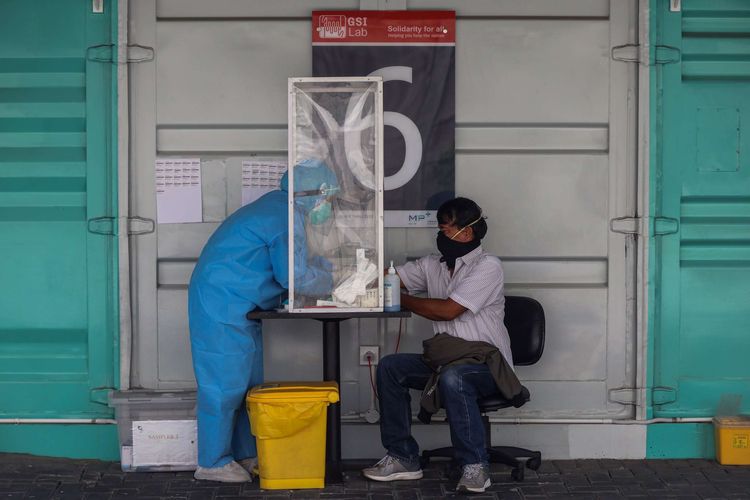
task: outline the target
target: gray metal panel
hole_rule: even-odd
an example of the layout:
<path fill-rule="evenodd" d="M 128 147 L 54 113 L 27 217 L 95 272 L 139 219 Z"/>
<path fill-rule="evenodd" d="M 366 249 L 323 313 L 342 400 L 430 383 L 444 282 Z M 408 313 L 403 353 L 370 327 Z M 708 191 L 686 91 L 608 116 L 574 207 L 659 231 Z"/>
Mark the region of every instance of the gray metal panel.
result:
<path fill-rule="evenodd" d="M 130 253 L 130 237 L 127 231 L 120 231 L 117 237 L 118 247 L 118 288 L 120 313 L 119 320 L 120 354 L 119 358 L 120 372 L 118 376 L 120 390 L 126 390 L 130 388 L 133 331 L 132 326 L 131 308 Z M 122 64 L 117 66 L 117 131 L 118 137 L 117 144 L 118 154 L 117 163 L 118 215 L 123 222 L 123 217 L 130 215 L 129 199 L 130 185 L 129 158 L 129 137 L 130 133 L 129 118 L 128 64 Z M 118 17 L 118 46 L 117 61 L 127 60 L 129 0 L 121 0 L 117 3 Z"/>
<path fill-rule="evenodd" d="M 176 388 L 188 382 L 194 383 L 187 316 L 187 289 L 183 287 L 159 286 L 157 296 L 159 312 L 164 312 L 159 315 L 157 352 L 158 356 L 158 377 L 162 387 L 167 388 L 169 384 L 175 384 Z"/>
<path fill-rule="evenodd" d="M 180 19 L 199 18 L 209 19 L 214 18 L 228 19 L 235 18 L 283 18 L 298 17 L 309 18 L 312 10 L 359 10 L 359 0 L 331 0 L 327 1 L 315 0 L 213 0 L 209 2 L 202 0 L 158 0 L 157 16 L 161 19 L 176 18 Z"/>
<path fill-rule="evenodd" d="M 522 153 L 526 152 L 541 153 L 606 153 L 608 146 L 608 129 L 606 124 L 549 126 L 485 124 L 458 124 L 456 131 L 456 153 Z M 217 125 L 210 127 L 188 127 L 177 125 L 161 125 L 157 131 L 157 147 L 161 154 L 174 154 L 184 152 L 197 152 L 214 155 L 229 154 L 286 154 L 286 128 L 258 125 L 243 127 L 239 126 Z"/>
<path fill-rule="evenodd" d="M 287 139 L 286 128 L 232 128 L 219 126 L 211 128 L 184 128 L 172 126 L 161 126 L 157 132 L 157 147 L 161 154 L 177 154 L 181 152 L 196 151 L 205 154 L 240 154 L 244 153 L 265 154 L 286 154 L 287 146 Z"/>
<path fill-rule="evenodd" d="M 483 152 L 490 153 L 512 152 L 521 153 L 525 152 L 592 153 L 596 152 L 603 153 L 607 151 L 608 145 L 608 130 L 606 124 L 551 126 L 534 126 L 486 124 L 481 125 L 459 124 L 456 133 L 456 153 L 463 153 Z"/>
<path fill-rule="evenodd" d="M 548 312 L 548 346 L 540 364 L 517 369 L 535 395 L 531 404 L 511 414 L 535 417 L 619 417 L 631 414 L 629 407 L 607 402 L 607 389 L 633 385 L 635 338 L 629 322 L 634 290 L 626 281 L 636 264 L 626 259 L 627 236 L 608 232 L 608 219 L 633 213 L 636 195 L 635 148 L 636 65 L 610 61 L 609 47 L 635 42 L 636 4 L 635 0 L 587 0 L 552 2 L 514 0 L 435 3 L 411 0 L 408 8 L 456 8 L 458 16 L 456 170 L 458 194 L 476 198 L 489 217 L 489 233 L 484 247 L 503 258 L 508 294 L 536 296 Z M 131 3 L 131 42 L 156 46 L 156 61 L 135 65 L 131 72 L 133 213 L 154 218 L 153 162 L 156 155 L 201 156 L 204 176 L 204 223 L 159 225 L 157 235 L 139 237 L 134 253 L 134 288 L 136 295 L 134 380 L 149 389 L 193 386 L 185 312 L 185 290 L 197 256 L 219 221 L 239 207 L 241 160 L 251 155 L 286 154 L 286 78 L 310 75 L 309 11 L 316 9 L 357 8 L 360 2 L 277 1 L 217 2 L 162 0 Z M 315 380 L 321 376 L 320 324 L 314 322 L 290 323 L 279 321 L 264 324 L 266 378 Z M 380 345 L 382 354 L 394 351 L 399 322 L 370 321 L 342 323 L 342 390 L 344 414 L 357 415 L 370 406 L 369 373 L 357 362 L 359 345 Z M 385 235 L 385 258 L 401 261 L 435 251 L 435 229 L 388 229 Z M 419 317 L 407 320 L 399 351 L 419 351 L 422 340 L 432 334 L 430 322 Z"/>
<path fill-rule="evenodd" d="M 459 125 L 476 123 L 493 125 L 500 123 L 507 125 L 526 124 L 553 126 L 571 126 L 581 124 L 607 124 L 609 119 L 609 22 L 605 20 L 589 20 L 483 19 L 458 19 L 456 31 L 456 121 Z"/>
<path fill-rule="evenodd" d="M 286 128 L 287 76 L 309 76 L 312 70 L 311 28 L 309 20 L 244 20 L 159 22 L 157 30 L 159 42 L 157 63 L 157 106 L 160 128 L 169 128 L 174 125 L 204 126 L 209 125 L 219 128 L 226 125 L 239 126 L 243 128 L 272 128 L 277 131 Z"/>
<path fill-rule="evenodd" d="M 608 212 L 608 161 L 605 155 L 533 155 L 458 155 L 456 161 L 456 193 L 478 200 L 488 218 L 489 230 L 482 247 L 500 256 L 522 257 L 603 257 L 607 255 Z M 486 182 L 495 178 L 498 182 Z"/>
<path fill-rule="evenodd" d="M 408 0 L 408 7 L 415 10 L 430 9 L 455 9 L 458 17 L 515 17 L 530 18 L 534 17 L 547 18 L 607 18 L 609 14 L 609 0 L 567 0 L 563 1 L 547 0 L 479 0 L 442 2 L 438 3 L 433 0 Z"/>
<path fill-rule="evenodd" d="M 648 303 L 648 294 L 639 292 L 648 290 L 649 276 L 649 228 L 645 228 L 643 233 L 636 243 L 636 273 L 635 282 L 636 297 L 632 302 L 636 312 L 635 326 L 636 331 L 635 338 L 634 355 L 637 360 L 635 382 L 634 386 L 638 388 L 636 414 L 636 418 L 642 420 L 648 417 L 649 405 L 647 404 L 648 396 L 646 388 L 648 384 L 648 324 L 649 320 Z M 638 117 L 636 126 L 638 147 L 636 164 L 637 171 L 635 189 L 637 193 L 636 212 L 649 221 L 650 211 L 650 120 L 649 116 L 650 98 L 650 70 L 638 71 L 637 104 Z M 638 29 L 637 37 L 642 48 L 649 45 L 649 10 L 644 8 L 638 11 Z"/>
<path fill-rule="evenodd" d="M 130 127 L 130 166 L 131 184 L 130 201 L 131 213 L 156 220 L 156 196 L 154 178 L 154 167 L 156 155 L 156 79 L 155 62 L 135 64 L 129 71 L 130 83 L 130 106 L 131 114 Z M 156 232 L 136 237 L 131 247 L 131 283 L 133 324 L 133 359 L 131 363 L 131 387 L 159 388 L 158 375 L 157 341 L 158 341 L 156 284 L 157 240 L 160 228 Z M 155 58 L 159 58 L 156 34 L 155 0 L 143 0 L 130 3 L 130 42 L 156 48 Z"/>
<path fill-rule="evenodd" d="M 635 236 L 608 232 L 609 278 L 607 332 L 607 375 L 608 387 L 636 387 L 636 299 L 637 295 L 636 260 L 637 249 Z M 632 216 L 636 214 L 637 190 L 637 108 L 638 65 L 610 61 L 609 93 L 610 111 L 609 157 L 610 165 L 609 188 L 609 219 L 625 215 Z M 611 47 L 637 42 L 638 9 L 637 2 L 611 0 L 611 17 L 618 21 L 610 24 L 609 43 Z M 609 412 L 631 417 L 635 416 L 635 408 L 608 402 Z"/>
<path fill-rule="evenodd" d="M 602 390 L 607 379 L 606 368 L 607 345 L 606 340 L 607 302 L 607 289 L 603 287 L 586 287 L 574 288 L 569 286 L 558 287 L 540 287 L 533 289 L 519 289 L 509 286 L 506 293 L 510 295 L 525 295 L 535 298 L 544 305 L 547 327 L 545 347 L 545 354 L 539 362 L 532 367 L 519 367 L 518 372 L 524 381 L 553 381 L 558 384 L 570 381 L 583 383 L 598 382 Z M 559 396 L 547 400 L 534 396 L 534 401 L 548 407 L 560 405 Z M 600 392 L 591 396 L 597 398 L 599 403 L 589 408 L 598 412 L 607 395 Z M 566 403 L 566 408 L 579 403 L 574 398 Z M 570 384 L 570 390 L 579 384 Z M 566 396 L 570 393 L 563 391 Z"/>
<path fill-rule="evenodd" d="M 202 0 L 159 0 L 157 14 L 160 19 L 175 18 L 181 19 L 196 18 L 266 18 L 309 17 L 312 10 L 355 10 L 360 8 L 360 0 L 338 0 L 334 1 L 308 0 L 248 0 L 240 2 L 233 0 L 213 0 L 209 2 Z M 542 17 L 607 18 L 609 13 L 609 0 L 566 0 L 565 2 L 545 0 L 476 0 L 457 2 L 436 2 L 432 0 L 409 0 L 406 5 L 413 10 L 451 9 L 456 10 L 458 16 L 525 17 Z"/>

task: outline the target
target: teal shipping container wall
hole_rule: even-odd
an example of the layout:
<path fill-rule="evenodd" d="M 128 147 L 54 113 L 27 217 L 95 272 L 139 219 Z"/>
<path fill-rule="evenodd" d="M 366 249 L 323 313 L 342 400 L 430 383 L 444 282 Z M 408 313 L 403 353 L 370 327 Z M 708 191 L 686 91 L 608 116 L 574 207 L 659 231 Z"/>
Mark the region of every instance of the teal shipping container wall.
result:
<path fill-rule="evenodd" d="M 651 54 L 658 61 L 651 67 L 650 212 L 657 222 L 650 240 L 649 336 L 651 340 L 649 384 L 651 397 L 648 417 L 713 417 L 719 406 L 741 399 L 741 404 L 728 405 L 732 412 L 750 409 L 750 179 L 750 35 L 750 2 L 743 0 L 682 0 L 678 11 L 666 0 L 652 0 L 650 24 Z M 714 457 L 713 428 L 710 423 L 649 425 L 647 449 L 648 457 Z"/>
<path fill-rule="evenodd" d="M 103 1 L 103 12 L 95 12 L 91 0 L 3 1 L 0 7 L 0 257 L 0 396 L 0 450 L 75 457 L 117 458 L 116 430 L 114 424 L 96 425 L 66 424 L 94 419 L 112 419 L 112 410 L 106 406 L 106 391 L 115 387 L 117 371 L 117 260 L 115 238 L 111 235 L 116 215 L 116 66 L 111 59 L 117 55 L 111 44 L 116 43 L 117 3 Z M 26 419 L 49 420 L 51 424 L 23 424 Z M 22 419 L 20 424 L 7 424 L 12 419 Z"/>

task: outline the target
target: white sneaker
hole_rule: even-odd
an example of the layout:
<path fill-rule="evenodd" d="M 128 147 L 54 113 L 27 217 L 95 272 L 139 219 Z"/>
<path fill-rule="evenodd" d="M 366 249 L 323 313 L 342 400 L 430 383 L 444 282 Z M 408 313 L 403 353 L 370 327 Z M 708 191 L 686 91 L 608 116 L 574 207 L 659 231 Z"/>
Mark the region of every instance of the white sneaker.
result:
<path fill-rule="evenodd" d="M 239 465 L 244 469 L 252 476 L 259 476 L 258 463 L 258 457 L 252 457 L 248 458 L 238 461 Z"/>
<path fill-rule="evenodd" d="M 252 480 L 250 474 L 239 464 L 235 461 L 232 461 L 221 467 L 205 468 L 199 466 L 194 473 L 194 478 L 198 480 L 205 480 L 221 482 L 233 483 L 248 482 Z"/>

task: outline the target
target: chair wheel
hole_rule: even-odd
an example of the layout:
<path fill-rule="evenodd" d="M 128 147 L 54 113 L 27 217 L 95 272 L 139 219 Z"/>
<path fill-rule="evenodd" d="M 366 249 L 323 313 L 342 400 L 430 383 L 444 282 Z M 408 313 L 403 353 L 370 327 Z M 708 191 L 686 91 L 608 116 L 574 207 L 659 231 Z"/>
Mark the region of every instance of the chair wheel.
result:
<path fill-rule="evenodd" d="M 511 470 L 511 475 L 512 479 L 518 482 L 522 482 L 524 479 L 524 470 L 523 466 L 519 467 L 518 467 Z"/>
<path fill-rule="evenodd" d="M 537 470 L 540 468 L 541 464 L 541 456 L 534 456 L 536 457 L 529 458 L 526 462 L 526 467 L 527 467 L 532 470 Z"/>

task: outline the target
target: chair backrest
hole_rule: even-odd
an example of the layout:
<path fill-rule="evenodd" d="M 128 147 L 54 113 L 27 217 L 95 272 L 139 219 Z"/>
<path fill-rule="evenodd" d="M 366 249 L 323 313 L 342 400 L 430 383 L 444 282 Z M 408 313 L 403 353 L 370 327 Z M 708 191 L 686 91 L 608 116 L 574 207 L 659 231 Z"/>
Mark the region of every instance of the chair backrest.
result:
<path fill-rule="evenodd" d="M 514 366 L 532 365 L 541 358 L 544 348 L 545 338 L 545 318 L 544 311 L 540 303 L 534 299 L 528 297 L 514 296 L 505 296 L 505 324 L 510 336 Z"/>

